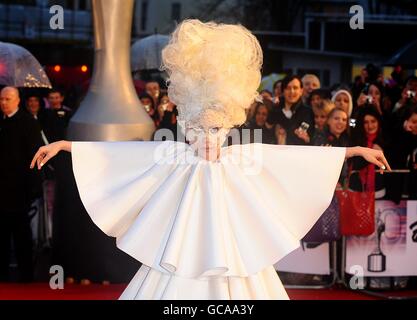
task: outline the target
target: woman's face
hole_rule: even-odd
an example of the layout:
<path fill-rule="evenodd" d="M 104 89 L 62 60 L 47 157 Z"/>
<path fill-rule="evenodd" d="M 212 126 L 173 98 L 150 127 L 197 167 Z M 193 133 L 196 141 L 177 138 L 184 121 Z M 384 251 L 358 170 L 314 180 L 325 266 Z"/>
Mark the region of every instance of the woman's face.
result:
<path fill-rule="evenodd" d="M 311 95 L 311 107 L 319 107 L 319 106 L 322 101 L 322 99 L 320 95 L 316 94 L 315 93 L 312 97 Z"/>
<path fill-rule="evenodd" d="M 339 136 L 346 130 L 347 126 L 347 119 L 348 119 L 347 115 L 344 111 L 338 110 L 333 112 L 333 114 L 329 117 L 328 122 L 329 129 L 331 133 L 338 137 Z"/>
<path fill-rule="evenodd" d="M 372 98 L 372 100 L 377 102 L 379 106 L 381 99 L 381 93 L 378 87 L 374 85 L 370 85 L 368 92 L 368 96 L 369 94 Z"/>
<path fill-rule="evenodd" d="M 262 127 L 265 125 L 268 115 L 268 110 L 266 106 L 262 105 L 260 105 L 257 110 L 255 117 L 255 119 L 257 126 Z"/>
<path fill-rule="evenodd" d="M 327 116 L 324 112 L 320 112 L 320 111 L 318 112 L 314 112 L 314 116 L 315 124 L 316 125 L 318 129 L 323 129 L 324 125 L 325 126 L 327 120 Z"/>
<path fill-rule="evenodd" d="M 411 130 L 411 132 L 413 135 L 417 135 L 417 113 L 413 113 L 411 117 L 408 119 L 408 123 Z"/>
<path fill-rule="evenodd" d="M 158 98 L 160 93 L 160 87 L 158 82 L 154 81 L 151 81 L 146 83 L 145 88 L 146 92 L 154 98 Z"/>
<path fill-rule="evenodd" d="M 339 93 L 336 97 L 334 102 L 336 107 L 341 108 L 348 114 L 349 112 L 349 98 L 347 94 L 343 93 Z"/>
<path fill-rule="evenodd" d="M 294 104 L 298 102 L 301 97 L 303 92 L 300 81 L 297 79 L 293 79 L 292 81 L 288 83 L 287 87 L 284 90 L 284 97 L 286 102 L 292 104 Z"/>
<path fill-rule="evenodd" d="M 186 130 L 186 138 L 196 155 L 200 157 L 209 161 L 214 161 L 218 159 L 220 155 L 220 149 L 224 142 L 229 131 L 229 129 L 218 127 L 197 126 L 199 127 L 188 127 Z"/>
<path fill-rule="evenodd" d="M 275 87 L 274 90 L 274 97 L 280 97 L 282 94 L 281 86 L 281 82 L 278 82 Z"/>
<path fill-rule="evenodd" d="M 379 126 L 378 120 L 375 117 L 371 115 L 366 115 L 364 118 L 364 129 L 366 134 L 368 135 L 377 133 Z"/>
<path fill-rule="evenodd" d="M 198 156 L 209 161 L 214 161 L 218 159 L 220 155 L 220 151 L 222 146 L 225 141 L 230 129 L 223 126 L 224 117 L 225 115 L 212 109 L 207 109 L 196 121 L 186 124 L 185 136 L 187 140 L 197 156 Z"/>
<path fill-rule="evenodd" d="M 304 96 L 308 97 L 311 93 L 314 90 L 320 88 L 320 83 L 314 77 L 310 77 L 306 79 L 305 79 L 303 83 L 304 92 Z"/>

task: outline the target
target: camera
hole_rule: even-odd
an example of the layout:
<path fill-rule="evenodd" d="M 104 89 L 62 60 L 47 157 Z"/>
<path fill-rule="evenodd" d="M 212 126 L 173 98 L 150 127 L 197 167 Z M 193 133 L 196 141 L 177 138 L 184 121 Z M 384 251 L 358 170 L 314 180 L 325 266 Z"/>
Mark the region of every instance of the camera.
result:
<path fill-rule="evenodd" d="M 310 125 L 308 123 L 304 122 L 302 122 L 298 129 L 303 131 L 307 131 Z"/>
<path fill-rule="evenodd" d="M 408 99 L 413 98 L 416 96 L 416 92 L 409 90 L 407 90 L 407 97 Z"/>
<path fill-rule="evenodd" d="M 349 126 L 353 128 L 356 126 L 356 119 L 351 118 L 350 120 L 349 118 Z"/>
<path fill-rule="evenodd" d="M 368 104 L 372 104 L 373 100 L 372 96 L 368 95 L 366 97 L 366 103 Z"/>
<path fill-rule="evenodd" d="M 144 105 L 145 110 L 148 112 L 150 111 L 150 105 Z"/>

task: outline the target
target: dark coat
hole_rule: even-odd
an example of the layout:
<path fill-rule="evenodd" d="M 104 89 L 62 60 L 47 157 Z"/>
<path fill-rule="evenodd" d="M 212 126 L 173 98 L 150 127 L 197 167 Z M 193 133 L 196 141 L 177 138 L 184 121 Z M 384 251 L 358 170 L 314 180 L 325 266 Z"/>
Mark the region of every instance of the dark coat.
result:
<path fill-rule="evenodd" d="M 308 135 L 313 138 L 314 130 L 314 114 L 311 108 L 303 104 L 301 99 L 295 104 L 290 108 L 293 113 L 291 119 L 288 119 L 283 112 L 285 105 L 285 101 L 286 100 L 282 99 L 279 105 L 274 108 L 269 114 L 267 122 L 271 124 L 278 124 L 282 126 L 286 131 L 287 135 L 287 145 L 307 145 L 304 141 L 296 136 L 294 132 L 300 126 L 303 121 L 309 124 Z"/>
<path fill-rule="evenodd" d="M 349 188 L 355 191 L 359 191 L 360 192 L 365 191 L 364 188 L 363 182 L 360 177 L 359 171 L 365 168 L 369 167 L 370 163 L 362 157 L 356 156 L 348 160 L 349 165 L 354 172 L 351 175 L 349 183 Z M 376 174 L 375 175 L 375 191 L 381 190 L 385 187 L 384 176 L 378 173 L 378 167 L 374 165 Z M 364 138 L 360 139 L 352 139 L 351 146 L 358 146 L 367 147 L 367 143 L 365 142 Z M 379 145 L 385 151 L 385 145 L 382 138 L 382 134 L 375 138 L 373 143 Z"/>
<path fill-rule="evenodd" d="M 64 128 L 60 127 L 61 123 L 59 122 L 55 112 L 50 109 L 41 108 L 38 114 L 37 113 L 37 118 L 35 118 L 39 125 L 41 129 L 44 133 L 49 143 L 64 139 L 64 134 L 62 133 Z"/>
<path fill-rule="evenodd" d="M 50 109 L 53 113 L 55 129 L 54 134 L 54 141 L 62 140 L 66 138 L 67 131 L 67 127 L 72 116 L 72 112 L 70 108 L 63 106 L 59 109 Z"/>
<path fill-rule="evenodd" d="M 261 127 L 257 125 L 255 121 L 251 121 L 246 125 L 242 128 L 250 130 L 250 143 L 254 143 L 255 141 L 255 131 L 253 130 L 261 130 L 262 134 L 261 136 L 263 145 L 264 144 L 277 144 L 277 141 L 273 129 L 269 129 L 265 127 Z"/>
<path fill-rule="evenodd" d="M 31 201 L 40 191 L 40 175 L 38 171 L 29 169 L 31 160 L 38 148 L 43 145 L 39 125 L 26 111 L 20 110 L 10 118 L 5 117 L 0 113 L 0 212 L 13 212 L 26 210 Z"/>
<path fill-rule="evenodd" d="M 324 145 L 328 145 L 334 147 L 349 147 L 349 136 L 347 132 L 346 131 L 343 133 L 338 137 L 331 133 L 328 127 L 326 126 L 323 133 L 324 135 Z M 338 182 L 343 186 L 346 180 L 348 173 L 348 168 L 346 160 L 345 160 L 340 174 Z"/>

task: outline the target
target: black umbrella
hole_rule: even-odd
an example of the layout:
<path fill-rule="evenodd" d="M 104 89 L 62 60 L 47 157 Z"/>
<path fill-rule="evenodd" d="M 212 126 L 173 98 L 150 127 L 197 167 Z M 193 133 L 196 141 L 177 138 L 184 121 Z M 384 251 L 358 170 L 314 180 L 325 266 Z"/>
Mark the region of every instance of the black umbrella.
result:
<path fill-rule="evenodd" d="M 390 65 L 392 66 L 399 65 L 406 69 L 416 69 L 417 67 L 417 40 L 414 40 L 407 45 L 402 48 L 393 55 L 385 64 L 386 65 Z"/>

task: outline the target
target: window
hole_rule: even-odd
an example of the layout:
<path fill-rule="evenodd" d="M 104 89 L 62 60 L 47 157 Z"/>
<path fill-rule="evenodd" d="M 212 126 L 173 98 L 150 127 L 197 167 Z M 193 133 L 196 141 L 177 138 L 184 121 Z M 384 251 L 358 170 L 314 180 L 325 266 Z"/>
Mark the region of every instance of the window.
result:
<path fill-rule="evenodd" d="M 143 1 L 141 7 L 141 25 L 140 23 L 141 30 L 146 30 L 147 23 L 147 19 L 148 3 L 147 1 Z"/>
<path fill-rule="evenodd" d="M 182 20 L 181 19 L 181 3 L 172 3 L 171 12 L 171 20 L 178 21 Z"/>
<path fill-rule="evenodd" d="M 35 6 L 36 4 L 36 0 L 4 0 L 0 0 L 0 4 L 17 5 Z"/>
<path fill-rule="evenodd" d="M 78 9 L 80 10 L 84 10 L 84 11 L 88 9 L 87 4 L 87 0 L 79 0 L 78 3 Z"/>

